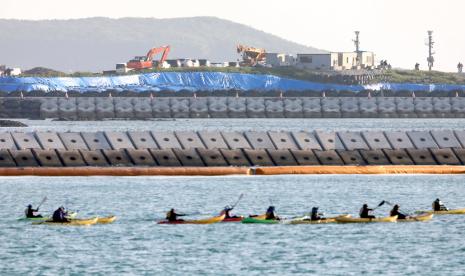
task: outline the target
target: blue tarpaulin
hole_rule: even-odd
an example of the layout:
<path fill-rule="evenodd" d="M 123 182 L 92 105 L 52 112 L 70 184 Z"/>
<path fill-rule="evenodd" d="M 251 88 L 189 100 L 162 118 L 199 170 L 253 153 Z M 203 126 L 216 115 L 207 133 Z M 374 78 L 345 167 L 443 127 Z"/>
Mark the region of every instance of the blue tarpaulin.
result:
<path fill-rule="evenodd" d="M 397 91 L 401 90 L 418 91 L 430 91 L 441 90 L 445 91 L 458 90 L 465 90 L 465 85 L 432 84 L 384 83 L 365 85 L 348 85 L 325 83 L 321 83 L 285 78 L 271 75 L 213 72 L 163 72 L 161 73 L 153 73 L 119 76 L 81 77 L 53 77 L 49 78 L 35 77 L 0 77 L 0 91 L 10 92 L 17 91 L 32 91 L 36 90 L 48 92 L 53 91 L 78 91 L 83 93 L 89 91 L 122 90 L 129 90 L 139 92 L 169 90 L 173 91 L 186 90 L 194 91 L 205 90 L 209 91 L 220 90 L 252 90 L 265 91 L 269 90 L 294 91 L 312 90 L 317 91 L 329 90 L 358 92 L 366 89 L 375 90 L 388 90 Z"/>

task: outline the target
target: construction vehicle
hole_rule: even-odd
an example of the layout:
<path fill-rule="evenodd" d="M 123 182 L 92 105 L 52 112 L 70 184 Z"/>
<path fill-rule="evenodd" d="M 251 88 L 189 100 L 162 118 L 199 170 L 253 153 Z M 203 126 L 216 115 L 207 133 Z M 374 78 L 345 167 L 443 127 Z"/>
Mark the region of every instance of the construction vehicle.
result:
<path fill-rule="evenodd" d="M 252 47 L 241 45 L 237 45 L 237 53 L 240 53 L 242 56 L 242 62 L 239 64 L 242 66 L 262 66 L 265 64 L 266 54 L 266 50 L 264 49 Z"/>
<path fill-rule="evenodd" d="M 157 68 L 162 68 L 163 64 L 167 58 L 170 51 L 170 46 L 168 45 L 169 46 L 164 46 L 150 49 L 146 56 L 137 56 L 133 59 L 128 62 L 127 61 L 126 67 L 129 69 L 140 70 L 153 68 L 153 57 L 158 54 L 162 52 L 164 52 L 163 53 L 159 61 L 158 60 Z"/>

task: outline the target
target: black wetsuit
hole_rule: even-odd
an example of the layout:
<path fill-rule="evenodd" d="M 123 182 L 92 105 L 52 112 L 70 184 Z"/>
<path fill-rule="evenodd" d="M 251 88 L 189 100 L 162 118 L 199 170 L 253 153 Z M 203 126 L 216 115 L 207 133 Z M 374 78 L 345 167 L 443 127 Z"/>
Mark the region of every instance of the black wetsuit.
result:
<path fill-rule="evenodd" d="M 373 209 L 367 208 L 362 208 L 360 211 L 360 218 L 375 218 L 375 216 L 369 214 L 370 211 L 373 211 Z"/>
<path fill-rule="evenodd" d="M 53 214 L 53 218 L 52 216 L 54 222 L 66 222 L 70 221 L 66 218 L 66 213 L 62 210 L 61 209 L 57 209 Z"/>
<path fill-rule="evenodd" d="M 406 219 L 407 217 L 406 215 L 402 213 L 397 210 L 393 210 L 395 209 L 391 210 L 390 215 L 391 216 L 397 216 L 397 219 L 403 220 L 401 219 Z"/>
<path fill-rule="evenodd" d="M 26 211 L 26 217 L 29 218 L 39 218 L 43 216 L 39 215 L 34 215 L 34 212 L 38 212 L 40 210 L 36 209 L 32 209 L 32 207 L 28 207 Z"/>

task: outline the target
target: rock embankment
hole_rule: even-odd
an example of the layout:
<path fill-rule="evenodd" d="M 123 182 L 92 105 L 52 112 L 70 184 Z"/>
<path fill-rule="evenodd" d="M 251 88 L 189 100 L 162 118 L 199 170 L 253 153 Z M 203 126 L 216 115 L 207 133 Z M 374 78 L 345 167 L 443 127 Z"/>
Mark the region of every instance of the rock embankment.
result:
<path fill-rule="evenodd" d="M 9 120 L 0 120 L 0 127 L 27 127 L 27 125 L 21 122 Z"/>

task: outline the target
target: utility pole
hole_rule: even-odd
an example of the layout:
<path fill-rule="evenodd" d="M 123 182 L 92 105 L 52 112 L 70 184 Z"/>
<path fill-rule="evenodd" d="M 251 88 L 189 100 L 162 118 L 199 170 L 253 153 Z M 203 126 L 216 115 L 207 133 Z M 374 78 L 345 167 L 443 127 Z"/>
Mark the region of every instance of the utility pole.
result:
<path fill-rule="evenodd" d="M 355 31 L 355 40 L 353 40 L 353 41 L 355 45 L 355 51 L 357 55 L 356 59 L 356 63 L 357 67 L 361 65 L 360 47 L 360 42 L 359 37 L 360 31 Z"/>
<path fill-rule="evenodd" d="M 429 50 L 427 59 L 429 71 L 431 71 L 434 63 L 434 59 L 433 55 L 435 54 L 433 51 L 433 46 L 435 43 L 432 36 L 433 31 L 429 30 L 431 31 L 428 31 L 428 44 L 427 42 L 428 50 Z"/>

